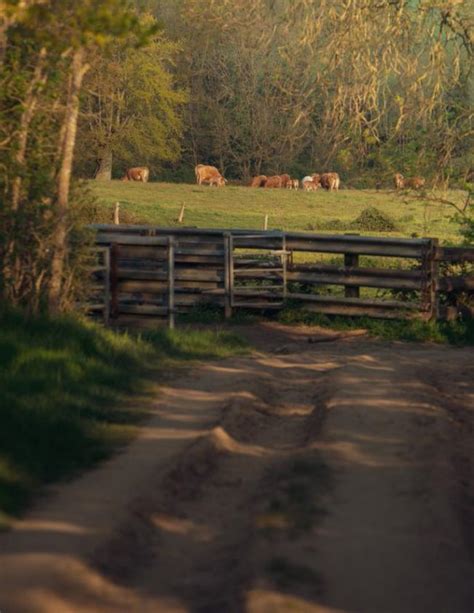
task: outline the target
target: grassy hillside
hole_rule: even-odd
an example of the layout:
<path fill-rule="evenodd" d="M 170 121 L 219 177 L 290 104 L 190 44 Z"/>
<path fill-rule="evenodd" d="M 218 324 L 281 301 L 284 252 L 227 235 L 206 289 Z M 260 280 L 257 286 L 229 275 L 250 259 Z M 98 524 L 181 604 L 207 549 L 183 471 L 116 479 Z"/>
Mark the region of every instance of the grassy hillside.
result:
<path fill-rule="evenodd" d="M 244 228 L 262 229 L 265 215 L 269 214 L 269 228 L 291 230 L 325 232 L 359 232 L 373 235 L 396 236 L 433 236 L 448 242 L 457 243 L 460 239 L 457 225 L 453 220 L 454 209 L 447 205 L 435 204 L 391 191 L 359 190 L 341 190 L 338 194 L 321 191 L 306 193 L 301 191 L 253 189 L 245 187 L 231 186 L 221 189 L 186 184 L 154 183 L 147 184 L 113 181 L 109 183 L 90 182 L 89 184 L 99 203 L 97 221 L 112 222 L 113 204 L 118 201 L 121 206 L 121 219 L 123 223 L 148 223 L 170 226 L 175 225 L 182 205 L 186 205 L 184 225 L 201 227 Z M 393 221 L 395 227 L 391 230 L 382 229 L 378 231 L 354 223 L 363 210 L 369 207 L 374 207 Z M 450 199 L 462 200 L 463 192 L 449 192 Z"/>
<path fill-rule="evenodd" d="M 117 333 L 73 317 L 55 319 L 26 317 L 19 312 L 0 314 L 0 526 L 11 516 L 19 513 L 39 486 L 66 476 L 107 456 L 117 445 L 122 444 L 133 434 L 134 426 L 146 413 L 146 394 L 150 389 L 151 375 L 160 366 L 173 364 L 177 361 L 207 357 L 222 357 L 243 351 L 243 343 L 232 334 L 214 331 L 194 331 L 184 328 L 171 332 L 163 330 L 141 337 Z M 134 404 L 123 402 L 134 392 Z"/>

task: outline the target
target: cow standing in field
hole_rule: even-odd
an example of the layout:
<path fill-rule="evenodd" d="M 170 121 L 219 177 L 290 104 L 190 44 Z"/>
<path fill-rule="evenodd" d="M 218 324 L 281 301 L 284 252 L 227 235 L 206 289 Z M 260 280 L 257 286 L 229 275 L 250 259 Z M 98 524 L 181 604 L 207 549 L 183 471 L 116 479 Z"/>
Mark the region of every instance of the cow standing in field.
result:
<path fill-rule="evenodd" d="M 409 189 L 421 189 L 425 184 L 425 179 L 420 176 L 416 176 L 411 178 L 406 179 L 405 183 L 405 187 Z"/>
<path fill-rule="evenodd" d="M 282 188 L 286 188 L 289 183 L 291 180 L 291 179 L 290 175 L 286 174 L 282 174 L 281 176 L 280 174 L 281 182 L 281 186 Z"/>
<path fill-rule="evenodd" d="M 265 188 L 281 188 L 282 186 L 282 180 L 281 176 L 277 175 L 269 177 L 268 177 L 266 182 L 265 184 Z"/>
<path fill-rule="evenodd" d="M 404 189 L 405 185 L 405 181 L 404 176 L 400 173 L 396 173 L 393 178 L 395 189 L 399 190 L 400 189 Z"/>
<path fill-rule="evenodd" d="M 339 173 L 332 172 L 328 173 L 322 173 L 320 180 L 321 186 L 328 191 L 338 191 L 340 184 L 340 178 L 338 174 Z"/>
<path fill-rule="evenodd" d="M 250 187 L 258 188 L 265 187 L 265 185 L 267 181 L 267 176 L 263 175 L 260 175 L 255 177 L 251 179 Z"/>
<path fill-rule="evenodd" d="M 126 170 L 124 177 L 123 176 L 122 181 L 131 181 L 148 182 L 149 176 L 149 167 L 134 167 Z"/>
<path fill-rule="evenodd" d="M 320 184 L 315 182 L 312 176 L 305 176 L 302 180 L 302 186 L 304 191 L 316 191 Z"/>
<path fill-rule="evenodd" d="M 317 173 L 314 173 L 312 176 L 313 183 L 319 188 L 320 186 L 321 188 L 321 175 Z"/>
<path fill-rule="evenodd" d="M 299 180 L 297 179 L 290 179 L 286 186 L 287 189 L 291 189 L 298 190 L 299 188 Z"/>
<path fill-rule="evenodd" d="M 200 164 L 195 167 L 195 174 L 198 186 L 204 184 L 202 183 L 207 183 L 211 186 L 222 187 L 226 185 L 226 180 L 221 174 L 218 169 L 213 166 Z"/>

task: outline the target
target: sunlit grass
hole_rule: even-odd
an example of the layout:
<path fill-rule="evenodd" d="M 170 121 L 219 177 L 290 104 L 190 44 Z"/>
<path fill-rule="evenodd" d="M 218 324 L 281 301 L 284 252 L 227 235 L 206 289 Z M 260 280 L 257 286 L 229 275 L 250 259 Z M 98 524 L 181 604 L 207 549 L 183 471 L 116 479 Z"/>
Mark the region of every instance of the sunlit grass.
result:
<path fill-rule="evenodd" d="M 169 367 L 184 360 L 225 357 L 245 351 L 245 345 L 234 334 L 217 331 L 190 331 L 186 329 L 151 332 L 142 337 L 112 331 L 73 317 L 53 319 L 45 317 L 29 318 L 18 312 L 0 313 L 0 519 L 19 513 L 39 485 L 56 480 L 106 457 L 112 449 L 128 440 L 137 424 L 147 413 L 146 396 L 160 368 Z M 133 394 L 135 401 L 123 402 Z"/>
<path fill-rule="evenodd" d="M 185 184 L 159 183 L 126 183 L 114 181 L 89 183 L 99 202 L 97 221 L 112 222 L 114 203 L 119 201 L 122 223 L 147 223 L 175 227 L 182 204 L 185 205 L 184 225 L 197 227 L 262 229 L 265 215 L 269 214 L 269 228 L 291 231 L 304 231 L 338 233 L 355 232 L 381 236 L 436 237 L 451 243 L 459 242 L 458 224 L 453 220 L 454 209 L 448 205 L 431 203 L 421 197 L 418 201 L 408 194 L 398 194 L 393 191 L 359 190 L 342 190 L 338 193 L 329 193 L 325 191 L 309 192 L 287 190 L 253 189 L 247 187 L 231 186 L 221 189 Z M 364 231 L 354 223 L 365 208 L 374 207 L 393 219 L 397 230 L 390 232 Z M 442 195 L 461 202 L 464 193 L 460 191 L 451 191 Z"/>

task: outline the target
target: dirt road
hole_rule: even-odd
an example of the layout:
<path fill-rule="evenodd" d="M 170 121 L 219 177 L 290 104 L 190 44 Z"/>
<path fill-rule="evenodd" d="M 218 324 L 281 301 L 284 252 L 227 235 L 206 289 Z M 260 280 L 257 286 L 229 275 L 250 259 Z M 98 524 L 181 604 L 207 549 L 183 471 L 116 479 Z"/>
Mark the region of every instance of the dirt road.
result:
<path fill-rule="evenodd" d="M 331 333 L 303 328 L 291 329 L 269 324 L 242 329 L 258 348 L 252 356 L 200 366 L 166 385 L 159 386 L 151 418 L 132 445 L 94 471 L 49 492 L 11 532 L 0 535 L 0 612 L 5 613 L 159 612 L 228 613 L 340 612 L 383 613 L 470 613 L 474 608 L 474 351 L 426 345 L 386 344 L 360 337 L 330 340 Z"/>

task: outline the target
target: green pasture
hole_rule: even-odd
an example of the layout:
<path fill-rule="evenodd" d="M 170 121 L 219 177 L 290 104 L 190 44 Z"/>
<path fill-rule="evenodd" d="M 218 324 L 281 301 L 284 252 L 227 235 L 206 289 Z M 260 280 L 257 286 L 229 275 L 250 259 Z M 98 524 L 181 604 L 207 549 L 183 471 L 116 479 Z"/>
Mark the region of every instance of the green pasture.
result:
<path fill-rule="evenodd" d="M 185 205 L 184 226 L 219 228 L 263 229 L 265 215 L 269 215 L 269 229 L 332 233 L 356 232 L 378 236 L 437 237 L 444 243 L 457 244 L 461 239 L 454 216 L 455 210 L 452 206 L 427 201 L 437 197 L 461 203 L 466 193 L 458 191 L 418 194 L 411 192 L 397 193 L 391 190 L 382 191 L 368 190 L 342 190 L 337 193 L 329 193 L 322 190 L 311 192 L 251 188 L 231 185 L 221 189 L 187 184 L 159 183 L 128 183 L 117 181 L 100 183 L 90 181 L 89 185 L 98 202 L 96 217 L 97 222 L 112 222 L 114 203 L 120 202 L 121 223 L 146 223 L 167 226 L 176 226 L 181 207 Z M 357 218 L 367 207 L 374 207 L 393 222 L 392 228 L 375 230 L 356 223 Z"/>

